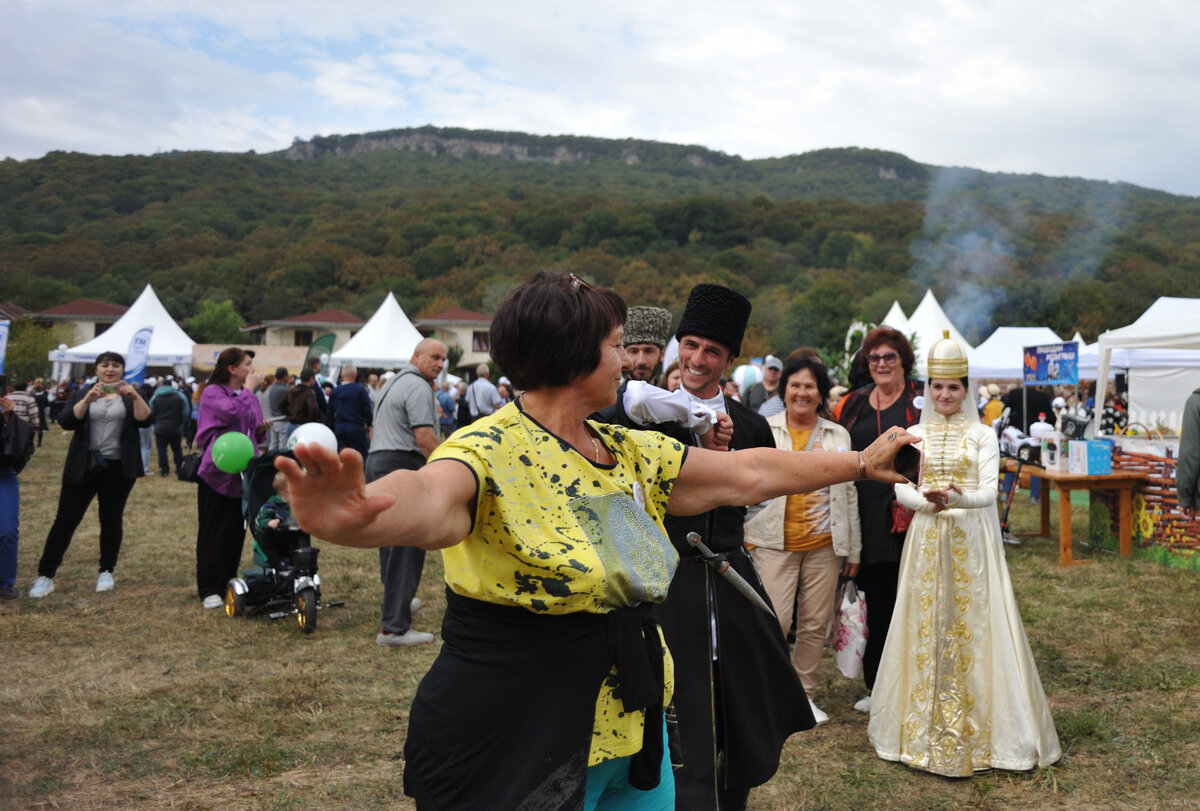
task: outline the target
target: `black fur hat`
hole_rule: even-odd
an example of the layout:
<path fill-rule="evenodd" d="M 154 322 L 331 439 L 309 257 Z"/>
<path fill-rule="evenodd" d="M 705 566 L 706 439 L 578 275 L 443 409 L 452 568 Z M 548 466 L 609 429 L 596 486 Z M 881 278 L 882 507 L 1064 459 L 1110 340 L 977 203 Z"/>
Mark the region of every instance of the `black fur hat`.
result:
<path fill-rule="evenodd" d="M 748 299 L 735 291 L 719 285 L 706 283 L 697 285 L 690 292 L 676 336 L 680 340 L 686 335 L 692 335 L 718 342 L 727 347 L 735 357 L 740 354 L 741 344 L 751 311 L 751 304 Z"/>

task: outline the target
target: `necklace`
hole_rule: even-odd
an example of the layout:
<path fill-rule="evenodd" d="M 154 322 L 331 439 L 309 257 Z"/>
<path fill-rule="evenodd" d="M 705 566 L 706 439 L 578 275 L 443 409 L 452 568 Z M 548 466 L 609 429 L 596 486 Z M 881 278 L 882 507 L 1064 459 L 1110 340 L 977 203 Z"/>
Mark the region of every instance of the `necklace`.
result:
<path fill-rule="evenodd" d="M 596 464 L 599 464 L 599 444 L 596 438 L 590 433 L 588 433 L 588 436 L 591 441 L 593 447 L 594 453 L 594 460 Z"/>

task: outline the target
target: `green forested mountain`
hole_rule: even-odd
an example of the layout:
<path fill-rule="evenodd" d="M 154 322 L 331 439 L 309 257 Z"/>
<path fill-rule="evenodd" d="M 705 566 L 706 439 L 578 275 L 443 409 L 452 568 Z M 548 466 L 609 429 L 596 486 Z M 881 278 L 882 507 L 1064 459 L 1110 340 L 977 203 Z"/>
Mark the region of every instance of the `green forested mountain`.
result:
<path fill-rule="evenodd" d="M 183 321 L 205 303 L 228 300 L 247 322 L 339 306 L 368 316 L 390 289 L 413 317 L 455 304 L 487 312 L 520 280 L 539 267 L 557 265 L 618 290 L 630 301 L 680 309 L 691 285 L 708 279 L 742 289 L 755 303 L 747 352 L 840 344 L 847 323 L 857 317 L 878 321 L 896 298 L 909 313 L 930 285 L 970 340 L 981 340 L 997 325 L 1045 324 L 1067 337 L 1077 328 L 1086 336 L 1130 322 L 1158 295 L 1200 295 L 1200 201 L 1124 184 L 927 166 L 893 153 L 862 149 L 830 149 L 773 159 L 747 160 L 698 147 L 639 141 L 427 128 L 315 138 L 274 154 L 176 153 L 115 158 L 53 152 L 40 160 L 0 162 L 0 300 L 39 310 L 79 296 L 129 304 L 149 280 L 172 315 Z"/>

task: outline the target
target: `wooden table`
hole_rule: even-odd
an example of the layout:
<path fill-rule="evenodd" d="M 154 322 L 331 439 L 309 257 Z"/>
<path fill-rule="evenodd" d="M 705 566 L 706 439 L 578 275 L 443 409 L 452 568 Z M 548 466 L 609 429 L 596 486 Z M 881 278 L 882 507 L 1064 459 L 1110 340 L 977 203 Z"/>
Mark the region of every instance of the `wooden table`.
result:
<path fill-rule="evenodd" d="M 1119 555 L 1130 555 L 1132 551 L 1132 489 L 1140 482 L 1146 481 L 1146 475 L 1135 471 L 1114 470 L 1111 474 L 1099 475 L 1073 474 L 1047 470 L 1039 466 L 1026 464 L 1022 466 L 1022 471 L 1041 478 L 1044 484 L 1040 500 L 1040 536 L 1050 537 L 1050 502 L 1048 484 L 1052 482 L 1057 485 L 1059 492 L 1059 531 L 1060 565 L 1067 566 L 1087 561 L 1074 561 L 1072 554 L 1071 504 L 1070 495 L 1073 490 L 1115 490 L 1118 494 L 1118 507 Z M 1016 472 L 1017 462 L 1011 459 L 1005 459 L 1005 469 L 1009 472 Z"/>

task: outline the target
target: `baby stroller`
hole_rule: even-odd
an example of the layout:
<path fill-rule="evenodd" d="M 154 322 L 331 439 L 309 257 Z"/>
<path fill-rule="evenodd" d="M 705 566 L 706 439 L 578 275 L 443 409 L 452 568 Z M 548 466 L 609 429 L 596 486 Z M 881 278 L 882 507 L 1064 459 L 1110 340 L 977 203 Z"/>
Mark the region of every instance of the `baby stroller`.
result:
<path fill-rule="evenodd" d="M 344 601 L 321 604 L 321 582 L 317 570 L 318 549 L 311 546 L 311 538 L 290 518 L 277 529 L 257 530 L 255 520 L 264 504 L 275 494 L 273 480 L 275 475 L 274 460 L 281 453 L 271 453 L 252 459 L 243 474 L 242 512 L 251 528 L 254 566 L 243 571 L 242 576 L 232 578 L 227 584 L 224 607 L 229 618 L 266 612 L 272 620 L 294 615 L 302 632 L 311 634 L 316 628 L 318 609 L 344 605 Z"/>

